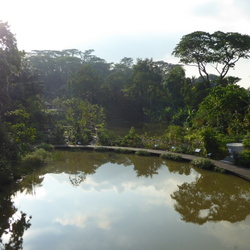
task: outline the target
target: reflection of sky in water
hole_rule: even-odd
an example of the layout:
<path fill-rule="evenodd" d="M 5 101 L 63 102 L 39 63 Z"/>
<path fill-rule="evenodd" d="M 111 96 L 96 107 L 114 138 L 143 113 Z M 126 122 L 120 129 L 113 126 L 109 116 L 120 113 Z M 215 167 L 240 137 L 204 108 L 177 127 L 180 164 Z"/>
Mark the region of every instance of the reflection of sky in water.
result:
<path fill-rule="evenodd" d="M 137 177 L 132 166 L 123 166 L 109 163 L 105 163 L 94 175 L 87 175 L 85 180 L 78 186 L 73 186 L 69 179 L 69 174 L 46 174 L 41 187 L 36 187 L 35 196 L 18 193 L 15 198 L 16 207 L 32 216 L 31 228 L 24 233 L 24 250 L 37 249 L 112 249 L 188 249 L 192 250 L 199 249 L 233 249 L 237 247 L 241 249 L 247 249 L 250 244 L 249 238 L 246 232 L 250 232 L 249 216 L 246 221 L 239 223 L 219 222 L 215 223 L 211 222 L 206 223 L 201 226 L 181 221 L 180 216 L 173 208 L 174 200 L 169 196 L 184 182 L 192 182 L 198 174 L 193 170 L 189 176 L 170 173 L 164 165 L 158 170 L 159 174 L 152 177 L 154 178 Z"/>

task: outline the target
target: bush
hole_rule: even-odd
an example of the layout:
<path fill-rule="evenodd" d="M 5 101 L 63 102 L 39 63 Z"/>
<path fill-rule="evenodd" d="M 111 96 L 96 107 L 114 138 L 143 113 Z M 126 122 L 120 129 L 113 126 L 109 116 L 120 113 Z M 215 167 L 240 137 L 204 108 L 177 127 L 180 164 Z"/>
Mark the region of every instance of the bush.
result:
<path fill-rule="evenodd" d="M 41 166 L 47 162 L 50 156 L 50 154 L 46 151 L 44 149 L 40 148 L 29 154 L 25 155 L 22 159 L 21 163 L 22 169 L 24 172 L 25 174 L 28 170 L 29 171 Z"/>
<path fill-rule="evenodd" d="M 121 142 L 120 146 L 131 147 L 142 147 L 142 140 L 140 136 L 135 132 L 135 129 L 136 128 L 132 127 L 129 132 L 128 135 L 124 136 L 125 137 L 121 140 L 120 144 Z"/>
<path fill-rule="evenodd" d="M 207 128 L 201 128 L 203 129 L 197 131 L 193 131 L 191 135 L 190 133 L 186 138 L 192 146 L 192 152 L 194 152 L 196 148 L 197 148 L 201 149 L 200 154 L 201 156 L 206 157 L 210 154 L 212 158 L 217 159 L 222 159 L 228 155 L 228 150 L 226 146 L 226 142 L 223 135 L 219 133 L 214 129 L 210 127 L 205 127 Z"/>
<path fill-rule="evenodd" d="M 212 157 L 216 159 L 221 159 L 225 157 L 228 153 L 227 146 L 226 148 L 226 143 L 223 141 L 222 136 L 218 133 L 212 128 L 208 127 L 209 128 L 204 128 L 200 133 L 205 150 L 205 155 L 212 154 Z"/>
<path fill-rule="evenodd" d="M 192 166 L 197 167 L 203 169 L 209 170 L 213 170 L 215 169 L 215 165 L 209 160 L 204 158 L 199 158 L 192 160 L 191 163 Z"/>
<path fill-rule="evenodd" d="M 246 149 L 244 150 L 240 153 L 235 153 L 234 156 L 234 162 L 236 165 L 240 165 L 241 166 L 250 168 L 250 150 Z"/>
<path fill-rule="evenodd" d="M 114 152 L 117 153 L 132 154 L 136 153 L 135 152 L 134 150 L 119 148 L 118 149 L 114 149 Z"/>
<path fill-rule="evenodd" d="M 249 132 L 245 138 L 244 138 L 242 142 L 244 147 L 247 148 L 249 148 L 250 150 L 250 134 Z"/>
<path fill-rule="evenodd" d="M 161 157 L 162 159 L 166 159 L 176 161 L 183 161 L 184 160 L 180 155 L 170 154 L 162 154 Z"/>
<path fill-rule="evenodd" d="M 115 135 L 107 129 L 103 127 L 100 127 L 97 131 L 97 138 L 98 138 L 97 140 L 98 144 L 108 146 L 112 146 L 112 145 L 115 140 Z"/>
<path fill-rule="evenodd" d="M 41 148 L 45 150 L 46 151 L 50 151 L 54 149 L 53 145 L 45 143 L 41 143 L 41 144 L 37 146 L 37 148 Z"/>
<path fill-rule="evenodd" d="M 180 144 L 184 142 L 184 138 L 186 134 L 186 129 L 180 126 L 174 125 L 170 125 L 167 129 L 165 136 L 166 139 L 168 143 L 172 145 L 176 145 Z"/>
<path fill-rule="evenodd" d="M 145 134 L 141 136 L 143 148 L 152 149 L 165 150 L 169 149 L 169 145 L 168 145 L 166 140 L 163 136 L 161 137 L 153 136 L 149 136 L 146 134 Z"/>
<path fill-rule="evenodd" d="M 139 150 L 134 154 L 142 156 L 150 156 L 151 154 L 151 153 L 145 150 Z"/>

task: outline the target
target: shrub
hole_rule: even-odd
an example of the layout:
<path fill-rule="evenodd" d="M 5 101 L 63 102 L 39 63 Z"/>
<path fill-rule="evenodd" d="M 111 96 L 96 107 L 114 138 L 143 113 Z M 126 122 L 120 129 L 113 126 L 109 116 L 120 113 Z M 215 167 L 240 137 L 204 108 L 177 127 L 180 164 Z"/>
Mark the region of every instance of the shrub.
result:
<path fill-rule="evenodd" d="M 186 134 L 186 129 L 180 126 L 174 125 L 170 125 L 167 129 L 165 136 L 166 139 L 168 143 L 170 143 L 172 145 L 177 145 L 184 142 L 184 138 Z"/>
<path fill-rule="evenodd" d="M 226 144 L 223 140 L 220 134 L 219 134 L 212 128 L 211 129 L 210 127 L 202 129 L 201 133 L 202 140 L 205 150 L 206 155 L 211 154 L 212 154 L 212 157 L 217 159 L 222 158 L 223 158 L 227 155 L 228 151 L 227 152 Z"/>
<path fill-rule="evenodd" d="M 241 166 L 250 168 L 250 150 L 246 149 L 244 150 L 240 153 L 234 153 L 234 162 L 236 165 L 240 165 Z"/>
<path fill-rule="evenodd" d="M 53 145 L 45 143 L 41 143 L 41 144 L 37 146 L 37 148 L 41 148 L 45 150 L 46 151 L 50 151 L 54 149 Z"/>
<path fill-rule="evenodd" d="M 146 134 L 145 134 L 141 136 L 143 148 L 152 149 L 167 150 L 169 147 L 166 140 L 163 136 L 161 137 L 153 136 L 149 136 Z"/>
<path fill-rule="evenodd" d="M 183 161 L 184 160 L 180 155 L 172 154 L 162 154 L 161 157 L 162 159 L 166 159 L 176 161 Z"/>
<path fill-rule="evenodd" d="M 115 135 L 107 129 L 103 127 L 100 127 L 97 131 L 97 139 L 98 137 L 97 141 L 100 145 L 111 146 L 112 146 L 112 145 L 115 140 Z"/>
<path fill-rule="evenodd" d="M 250 134 L 249 132 L 245 138 L 244 138 L 242 142 L 244 147 L 247 148 L 249 148 L 250 150 Z"/>
<path fill-rule="evenodd" d="M 134 154 L 135 151 L 134 150 L 119 148 L 113 150 L 115 151 L 113 152 L 117 153 L 132 154 Z"/>
<path fill-rule="evenodd" d="M 150 156 L 151 154 L 151 153 L 145 150 L 139 150 L 134 154 L 142 156 Z"/>
<path fill-rule="evenodd" d="M 210 160 L 203 158 L 198 158 L 196 159 L 195 159 L 191 161 L 191 165 L 194 165 L 192 166 L 197 167 L 203 169 L 210 170 L 214 170 L 215 166 Z"/>
<path fill-rule="evenodd" d="M 47 162 L 50 156 L 49 152 L 48 152 L 41 148 L 39 148 L 33 152 L 24 156 L 22 159 L 21 163 L 22 169 L 24 172 L 25 174 L 28 170 L 29 171 L 41 166 Z"/>
<path fill-rule="evenodd" d="M 205 157 L 209 155 L 211 155 L 212 158 L 217 159 L 222 159 L 226 156 L 227 156 L 228 152 L 225 139 L 224 139 L 222 134 L 218 133 L 215 129 L 209 127 L 205 127 L 198 131 L 193 131 L 193 133 L 186 136 L 186 138 L 190 143 L 192 145 L 193 151 L 197 148 L 201 149 L 200 154 L 200 155 Z"/>
<path fill-rule="evenodd" d="M 135 132 L 135 128 L 133 127 L 132 127 L 129 132 L 128 135 L 124 136 L 124 137 L 121 141 L 121 145 L 119 146 L 135 147 L 141 147 L 142 145 L 142 140 L 140 136 Z"/>

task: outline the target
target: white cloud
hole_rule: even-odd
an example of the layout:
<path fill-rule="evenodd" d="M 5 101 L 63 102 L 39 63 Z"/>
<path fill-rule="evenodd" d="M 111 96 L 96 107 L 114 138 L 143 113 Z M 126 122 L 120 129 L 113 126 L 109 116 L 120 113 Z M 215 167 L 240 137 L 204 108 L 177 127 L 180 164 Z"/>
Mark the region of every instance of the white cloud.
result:
<path fill-rule="evenodd" d="M 215 223 L 209 223 L 204 225 L 207 231 L 208 235 L 212 235 L 215 237 L 230 249 L 248 249 L 250 245 L 250 240 L 249 236 L 250 228 L 249 222 L 250 220 L 250 216 L 248 216 L 246 220 L 244 222 L 236 223 L 232 223 L 224 221 L 225 222 Z M 213 226 L 210 225 L 213 224 Z"/>

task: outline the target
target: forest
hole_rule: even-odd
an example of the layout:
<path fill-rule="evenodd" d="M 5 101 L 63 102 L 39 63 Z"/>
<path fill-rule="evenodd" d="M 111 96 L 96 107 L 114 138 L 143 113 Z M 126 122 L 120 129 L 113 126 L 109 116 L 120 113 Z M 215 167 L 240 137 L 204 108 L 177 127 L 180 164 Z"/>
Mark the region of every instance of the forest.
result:
<path fill-rule="evenodd" d="M 76 49 L 66 49 L 61 51 L 51 50 L 36 50 L 29 52 L 19 51 L 15 35 L 11 32 L 9 24 L 0 21 L 0 183 L 8 183 L 20 177 L 25 171 L 22 162 L 26 159 L 35 160 L 32 156 L 37 145 L 45 144 L 90 144 L 128 146 L 165 149 L 185 153 L 192 153 L 196 147 L 200 148 L 202 156 L 220 159 L 228 154 L 226 146 L 226 142 L 235 142 L 243 140 L 245 148 L 241 155 L 235 155 L 236 164 L 246 166 L 250 163 L 250 89 L 241 88 L 237 83 L 241 80 L 237 77 L 228 76 L 229 70 L 233 68 L 239 59 L 243 58 L 247 59 L 250 55 L 250 36 L 234 33 L 224 33 L 219 31 L 211 34 L 204 32 L 194 32 L 183 37 L 173 50 L 173 55 L 180 58 L 180 64 L 172 64 L 162 61 L 155 61 L 149 58 L 135 60 L 128 57 L 122 58 L 119 63 L 108 62 L 104 59 L 94 55 L 95 51 L 91 49 L 82 52 Z M 117 120 L 121 121 L 146 122 L 154 124 L 162 124 L 166 129 L 162 135 L 153 136 L 145 134 L 138 134 L 133 126 L 126 136 L 118 136 L 108 129 L 108 123 Z M 201 77 L 186 77 L 183 64 L 195 64 Z M 206 65 L 214 65 L 218 75 L 210 74 Z"/>

